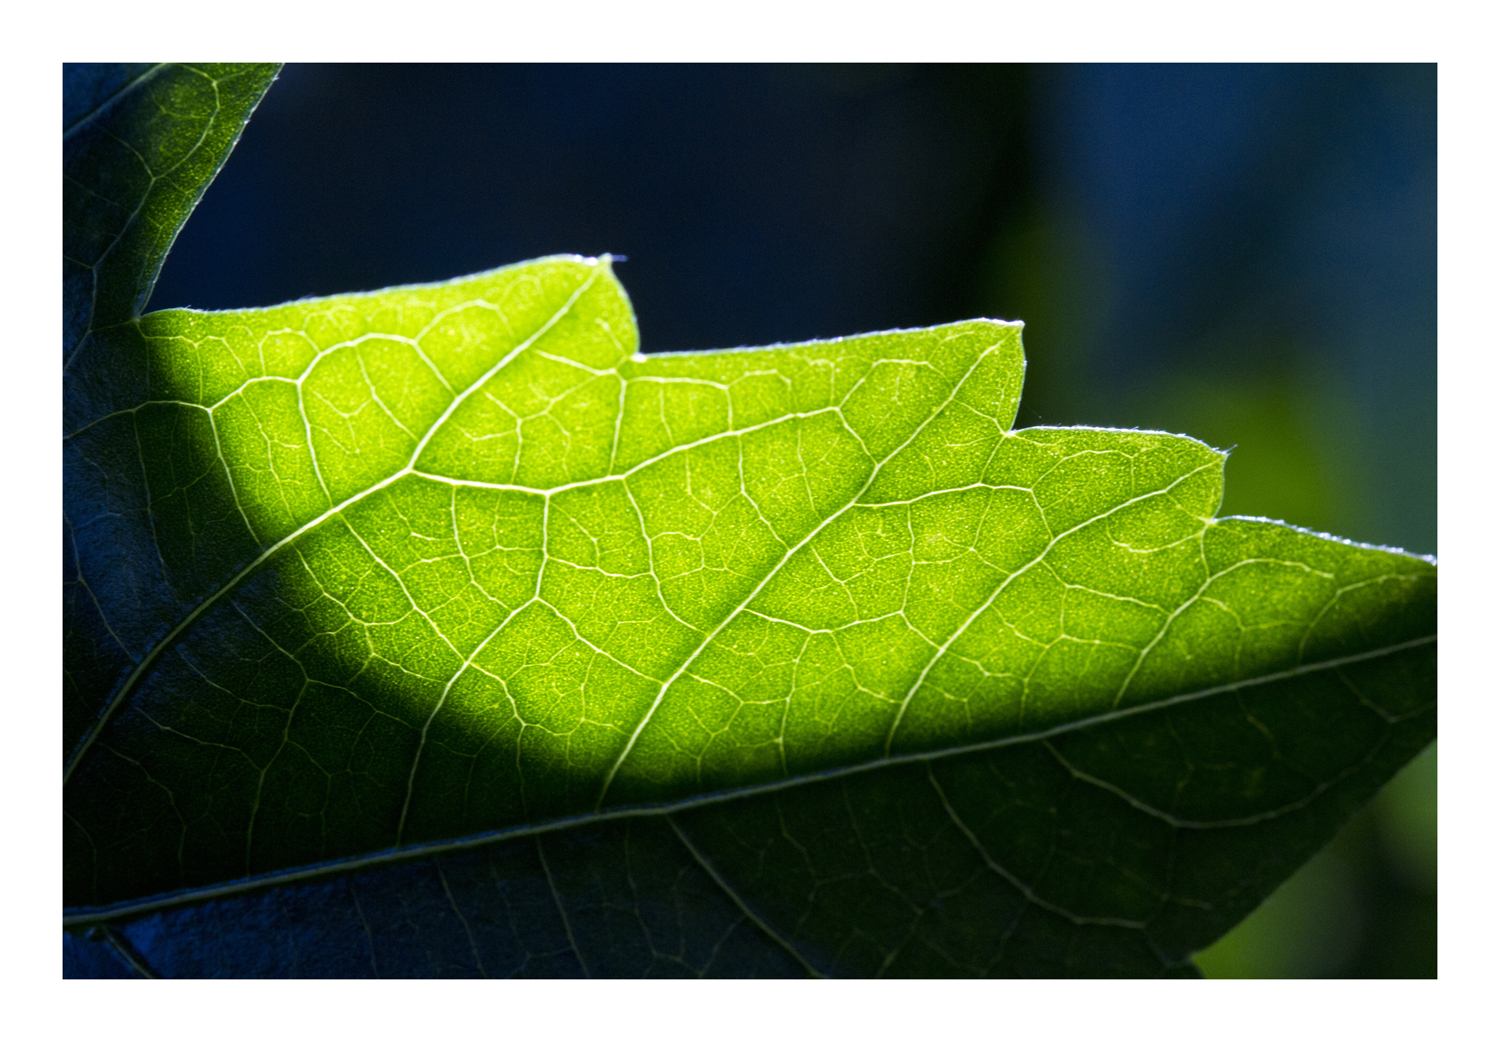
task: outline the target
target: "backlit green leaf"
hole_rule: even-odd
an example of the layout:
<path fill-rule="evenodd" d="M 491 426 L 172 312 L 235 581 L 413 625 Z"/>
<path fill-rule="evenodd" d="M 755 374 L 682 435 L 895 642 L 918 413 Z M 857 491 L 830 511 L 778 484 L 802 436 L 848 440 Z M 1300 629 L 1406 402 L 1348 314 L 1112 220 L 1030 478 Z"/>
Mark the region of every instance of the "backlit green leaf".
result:
<path fill-rule="evenodd" d="M 67 718 L 65 901 L 73 925 L 126 921 L 214 897 L 277 934 L 267 888 L 319 886 L 323 906 L 376 892 L 417 903 L 422 884 L 383 865 L 412 856 L 437 874 L 450 907 L 423 916 L 461 921 L 475 965 L 426 972 L 519 972 L 513 951 L 565 950 L 585 973 L 1171 974 L 1252 908 L 1435 734 L 1436 573 L 1431 561 L 1250 519 L 1217 519 L 1224 454 L 1183 435 L 1084 428 L 1012 429 L 1024 373 L 1019 325 L 984 320 L 755 350 L 639 355 L 633 312 L 607 258 L 553 257 L 444 283 L 232 312 L 167 311 L 95 326 L 65 378 L 69 524 L 78 571 L 68 640 L 75 692 Z M 199 951 L 178 972 L 288 972 Z M 371 973 L 398 950 L 365 920 Z M 302 939 L 303 972 L 333 972 L 316 943 Z"/>

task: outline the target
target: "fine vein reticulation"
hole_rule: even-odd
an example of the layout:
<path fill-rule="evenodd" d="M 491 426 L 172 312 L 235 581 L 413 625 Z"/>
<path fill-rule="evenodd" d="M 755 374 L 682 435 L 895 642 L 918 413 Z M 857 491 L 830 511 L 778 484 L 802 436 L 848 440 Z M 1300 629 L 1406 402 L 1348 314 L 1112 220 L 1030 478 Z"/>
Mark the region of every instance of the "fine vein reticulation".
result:
<path fill-rule="evenodd" d="M 137 663 L 73 747 L 69 773 L 129 774 L 177 824 L 183 853 L 211 834 L 230 877 L 604 810 L 772 783 L 908 753 L 979 745 L 1347 653 L 1345 617 L 1362 597 L 1405 596 L 1431 580 L 1429 564 L 1251 521 L 1215 522 L 1223 455 L 1183 436 L 1085 429 L 1011 430 L 1023 372 L 1017 326 L 983 322 L 766 349 L 648 357 L 637 354 L 631 311 L 605 260 L 556 258 L 449 284 L 249 312 L 156 314 L 140 322 L 135 363 L 148 396 L 82 419 L 66 441 L 82 453 L 105 438 L 131 445 L 147 489 L 160 574 L 185 608 L 172 626 L 132 651 Z M 213 812 L 184 808 L 208 779 Z M 166 878 L 195 884 L 185 852 Z"/>
<path fill-rule="evenodd" d="M 172 234 L 236 137 L 274 68 L 158 66 L 122 85 L 68 140 L 66 428 L 65 922 L 100 925 L 113 956 L 141 973 L 777 974 L 1171 974 L 1260 900 L 1435 733 L 1435 563 L 1251 518 L 1217 519 L 1224 454 L 1182 435 L 1083 428 L 1012 429 L 1024 371 L 1019 324 L 985 321 L 757 349 L 646 356 L 609 258 L 553 257 L 454 281 L 242 311 L 136 313 Z M 249 953 L 280 952 L 292 961 L 255 964 Z"/>

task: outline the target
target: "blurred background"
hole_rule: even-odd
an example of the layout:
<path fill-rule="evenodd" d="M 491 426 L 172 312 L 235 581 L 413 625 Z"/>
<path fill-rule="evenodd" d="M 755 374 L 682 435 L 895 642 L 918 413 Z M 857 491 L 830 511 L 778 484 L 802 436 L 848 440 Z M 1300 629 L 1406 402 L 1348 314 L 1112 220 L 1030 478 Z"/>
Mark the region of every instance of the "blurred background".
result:
<path fill-rule="evenodd" d="M 552 253 L 627 255 L 617 272 L 634 300 L 645 351 L 758 345 L 987 316 L 1024 319 L 1029 372 L 1017 425 L 1086 424 L 1168 430 L 1231 449 L 1223 514 L 1263 515 L 1366 542 L 1436 554 L 1436 66 L 1152 66 L 352 66 L 287 65 L 168 258 L 150 307 L 239 307 L 451 277 Z M 1208 976 L 1436 976 L 1436 752 L 1435 745 L 1409 767 L 1319 855 L 1232 933 L 1197 958 Z"/>

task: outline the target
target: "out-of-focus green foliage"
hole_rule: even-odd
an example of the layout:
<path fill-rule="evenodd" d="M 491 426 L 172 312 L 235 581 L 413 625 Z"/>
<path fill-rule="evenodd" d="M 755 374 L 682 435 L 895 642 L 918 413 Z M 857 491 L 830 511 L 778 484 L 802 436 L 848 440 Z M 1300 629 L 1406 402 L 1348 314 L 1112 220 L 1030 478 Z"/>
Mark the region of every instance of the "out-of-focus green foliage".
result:
<path fill-rule="evenodd" d="M 1341 831 L 1337 838 L 1232 931 L 1194 959 L 1208 977 L 1431 977 L 1437 970 L 1435 899 L 1437 890 L 1436 743 L 1405 768 L 1383 791 Z"/>

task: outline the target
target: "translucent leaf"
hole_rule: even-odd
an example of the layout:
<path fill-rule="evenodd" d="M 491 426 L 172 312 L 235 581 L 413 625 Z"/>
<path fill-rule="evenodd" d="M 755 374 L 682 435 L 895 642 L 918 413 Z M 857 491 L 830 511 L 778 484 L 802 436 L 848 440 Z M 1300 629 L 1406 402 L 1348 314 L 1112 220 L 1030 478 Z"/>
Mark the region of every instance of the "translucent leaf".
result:
<path fill-rule="evenodd" d="M 163 975 L 721 974 L 1177 974 L 1322 845 L 1340 823 L 1435 735 L 1435 564 L 1257 519 L 1217 519 L 1224 454 L 1183 435 L 1081 428 L 1012 429 L 1024 371 L 1019 325 L 985 320 L 760 349 L 646 356 L 609 258 L 552 257 L 445 283 L 232 312 L 169 311 L 90 325 L 65 374 L 69 605 L 64 922 L 78 929 L 108 923 L 111 948 Z M 157 235 L 129 271 L 154 271 L 171 235 Z"/>

